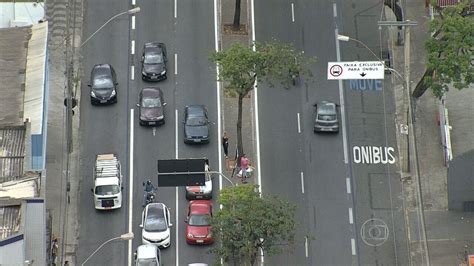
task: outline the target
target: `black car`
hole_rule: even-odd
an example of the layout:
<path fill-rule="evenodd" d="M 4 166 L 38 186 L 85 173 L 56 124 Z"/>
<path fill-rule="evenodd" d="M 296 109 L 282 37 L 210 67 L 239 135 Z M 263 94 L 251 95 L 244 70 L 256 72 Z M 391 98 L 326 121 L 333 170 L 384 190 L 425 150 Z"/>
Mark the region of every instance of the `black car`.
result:
<path fill-rule="evenodd" d="M 207 110 L 204 105 L 191 105 L 185 107 L 184 114 L 184 142 L 189 144 L 194 143 L 209 143 L 209 123 L 208 119 Z"/>
<path fill-rule="evenodd" d="M 145 44 L 143 49 L 142 62 L 142 79 L 148 81 L 156 81 L 165 80 L 167 77 L 167 70 L 166 65 L 167 59 L 166 52 L 166 48 L 165 44 L 157 42 L 151 42 Z"/>
<path fill-rule="evenodd" d="M 94 104 L 108 104 L 117 102 L 117 91 L 116 91 L 118 83 L 116 79 L 116 74 L 112 66 L 108 64 L 97 64 L 92 68 L 90 82 L 88 85 L 91 89 L 90 91 L 91 103 Z"/>
<path fill-rule="evenodd" d="M 139 121 L 140 125 L 151 125 L 149 126 L 157 125 L 165 123 L 164 114 L 164 108 L 165 104 L 162 89 L 158 88 L 149 87 L 141 90 L 139 94 L 139 102 L 137 105 L 139 108 Z"/>
<path fill-rule="evenodd" d="M 322 101 L 321 103 L 314 105 L 316 110 L 315 114 L 314 133 L 321 132 L 332 132 L 337 133 L 339 130 L 339 124 L 337 110 L 337 105 L 334 103 L 326 101 Z"/>

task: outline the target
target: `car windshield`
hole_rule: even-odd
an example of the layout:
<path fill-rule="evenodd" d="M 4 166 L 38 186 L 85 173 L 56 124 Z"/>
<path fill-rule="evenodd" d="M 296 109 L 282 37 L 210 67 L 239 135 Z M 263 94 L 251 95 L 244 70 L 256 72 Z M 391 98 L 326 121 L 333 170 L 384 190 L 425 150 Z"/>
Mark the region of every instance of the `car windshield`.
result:
<path fill-rule="evenodd" d="M 189 126 L 202 126 L 206 124 L 206 119 L 203 117 L 189 117 L 186 124 Z"/>
<path fill-rule="evenodd" d="M 113 83 L 111 79 L 107 76 L 103 75 L 99 76 L 96 76 L 93 81 L 93 87 L 96 89 L 109 89 L 113 87 Z"/>
<path fill-rule="evenodd" d="M 325 121 L 332 121 L 336 120 L 336 115 L 322 114 L 323 115 L 318 115 L 318 120 Z"/>
<path fill-rule="evenodd" d="M 167 229 L 167 225 L 165 219 L 162 217 L 158 217 L 157 215 L 153 215 L 149 214 L 146 219 L 145 224 L 145 230 L 151 232 L 161 232 L 166 230 Z"/>
<path fill-rule="evenodd" d="M 137 266 L 158 266 L 158 262 L 157 261 L 155 258 L 150 258 L 146 259 L 139 259 L 137 262 Z"/>
<path fill-rule="evenodd" d="M 146 54 L 144 61 L 145 64 L 159 64 L 163 63 L 164 59 L 163 60 L 163 55 L 159 53 L 150 53 Z"/>
<path fill-rule="evenodd" d="M 120 191 L 120 187 L 117 185 L 105 185 L 101 186 L 97 186 L 95 189 L 95 194 L 100 195 L 111 195 L 118 194 Z"/>
<path fill-rule="evenodd" d="M 209 220 L 210 216 L 208 215 L 191 215 L 189 219 L 189 220 L 188 224 L 191 226 L 208 226 L 210 225 Z"/>
<path fill-rule="evenodd" d="M 161 107 L 161 102 L 159 98 L 143 98 L 142 101 L 142 107 L 147 108 L 152 108 Z"/>

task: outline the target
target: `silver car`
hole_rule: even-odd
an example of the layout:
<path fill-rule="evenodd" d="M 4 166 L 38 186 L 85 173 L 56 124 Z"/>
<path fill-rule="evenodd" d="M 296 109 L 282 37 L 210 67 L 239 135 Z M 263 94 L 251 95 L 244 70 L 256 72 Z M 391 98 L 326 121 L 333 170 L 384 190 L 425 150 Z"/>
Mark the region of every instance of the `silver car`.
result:
<path fill-rule="evenodd" d="M 315 104 L 315 114 L 314 131 L 315 133 L 320 132 L 333 132 L 337 133 L 339 130 L 339 122 L 338 118 L 337 105 L 334 103 L 326 101 L 322 101 L 322 102 Z"/>

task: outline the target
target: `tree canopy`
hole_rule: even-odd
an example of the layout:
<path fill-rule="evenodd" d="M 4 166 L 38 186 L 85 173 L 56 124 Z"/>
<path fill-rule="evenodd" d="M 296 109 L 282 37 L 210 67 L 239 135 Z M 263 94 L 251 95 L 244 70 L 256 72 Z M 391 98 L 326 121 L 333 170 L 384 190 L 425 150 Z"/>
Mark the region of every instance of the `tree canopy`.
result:
<path fill-rule="evenodd" d="M 256 80 L 263 81 L 273 87 L 278 83 L 288 88 L 292 80 L 290 73 L 298 73 L 299 76 L 312 77 L 309 67 L 315 60 L 314 58 L 307 56 L 301 51 L 296 51 L 291 45 L 275 42 L 263 43 L 265 44 L 255 42 L 252 46 L 245 46 L 239 43 L 235 43 L 230 47 L 224 50 L 214 53 L 210 56 L 210 60 L 219 64 L 219 73 L 218 80 L 225 82 L 225 89 L 238 95 L 238 101 L 237 138 L 237 143 L 239 155 L 243 154 L 243 149 L 241 129 L 242 119 L 242 100 L 252 90 Z"/>
<path fill-rule="evenodd" d="M 296 206 L 286 201 L 275 196 L 260 196 L 257 186 L 250 184 L 233 187 L 228 187 L 221 190 L 218 203 L 223 205 L 223 208 L 217 211 L 211 220 L 212 232 L 218 243 L 210 251 L 227 261 L 229 260 L 233 261 L 239 265 L 247 264 L 254 264 L 259 253 L 259 249 L 263 250 L 265 255 L 270 255 L 281 251 L 286 247 L 290 247 L 294 240 L 294 232 L 296 224 L 294 218 L 295 216 Z"/>
<path fill-rule="evenodd" d="M 471 4 L 469 0 L 464 1 L 455 6 L 446 7 L 442 9 L 437 8 L 439 15 L 430 24 L 430 31 L 434 33 L 425 43 L 428 54 L 428 58 L 427 69 L 423 77 L 417 85 L 413 94 L 416 97 L 420 97 L 427 88 L 431 88 L 436 97 L 441 98 L 450 86 L 460 90 L 468 87 L 474 80 L 474 72 L 473 59 L 474 53 L 473 49 L 474 45 L 474 18 L 465 15 L 467 8 Z"/>

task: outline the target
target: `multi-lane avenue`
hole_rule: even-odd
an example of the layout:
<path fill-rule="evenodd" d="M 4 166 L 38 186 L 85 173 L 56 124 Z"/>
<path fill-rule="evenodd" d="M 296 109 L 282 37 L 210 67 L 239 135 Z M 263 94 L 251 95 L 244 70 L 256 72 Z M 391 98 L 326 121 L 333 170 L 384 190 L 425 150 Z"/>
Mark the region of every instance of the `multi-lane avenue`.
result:
<path fill-rule="evenodd" d="M 214 16 L 214 1 L 158 1 L 144 0 L 135 2 L 142 10 L 134 17 L 122 16 L 104 28 L 82 48 L 84 74 L 81 107 L 81 157 L 82 180 L 79 209 L 80 231 L 78 262 L 83 261 L 100 243 L 129 231 L 129 225 L 135 236 L 131 246 L 132 253 L 141 243 L 141 221 L 143 194 L 142 182 L 150 178 L 157 185 L 157 159 L 192 158 L 209 157 L 211 167 L 218 169 L 218 150 L 216 74 L 208 59 L 211 52 L 215 51 Z M 165 188 L 159 187 L 157 200 L 167 205 L 171 210 L 171 216 L 173 225 L 171 235 L 171 247 L 162 251 L 163 262 L 167 265 L 186 265 L 193 262 L 205 262 L 210 264 L 213 260 L 208 251 L 208 247 L 188 246 L 185 241 L 184 229 L 185 211 L 187 204 L 183 188 Z M 92 172 L 95 156 L 100 153 L 116 153 L 122 161 L 124 178 L 124 203 L 121 209 L 110 212 L 94 211 L 90 189 L 93 183 Z M 86 86 L 92 66 L 99 63 L 109 63 L 116 69 L 118 80 L 118 103 L 110 106 L 91 106 L 89 99 L 89 91 Z M 183 143 L 183 111 L 185 106 L 191 104 L 204 104 L 208 108 L 210 121 L 215 123 L 211 128 L 211 143 L 200 146 L 188 146 Z M 165 124 L 155 128 L 138 126 L 136 106 L 139 90 L 146 86 L 157 86 L 163 90 L 165 102 Z M 166 44 L 168 57 L 168 80 L 156 83 L 142 82 L 140 64 L 143 44 L 151 41 L 158 41 Z M 129 9 L 131 3 L 126 1 L 100 1 L 86 4 L 84 15 L 84 36 L 88 36 L 114 15 Z M 131 258 L 128 243 L 118 241 L 106 246 L 88 262 L 93 265 L 124 265 Z M 218 187 L 216 177 L 214 187 Z"/>
<path fill-rule="evenodd" d="M 353 4 L 346 1 L 280 0 L 252 1 L 255 19 L 255 40 L 261 42 L 274 40 L 293 44 L 295 48 L 318 59 L 311 69 L 315 77 L 288 89 L 258 84 L 258 111 L 259 121 L 261 189 L 264 194 L 276 194 L 297 205 L 295 245 L 287 248 L 292 252 L 264 257 L 266 265 L 355 265 L 378 264 L 403 265 L 408 264 L 403 208 L 397 163 L 363 163 L 354 159 L 354 150 L 370 147 L 392 148 L 397 158 L 394 119 L 393 86 L 389 75 L 375 90 L 366 90 L 347 81 L 342 83 L 344 95 L 340 95 L 338 81 L 327 81 L 326 63 L 337 61 L 335 30 L 370 44 L 370 48 L 377 52 L 387 47 L 386 31 L 378 31 L 376 22 L 384 8 L 380 1 L 366 0 Z M 77 261 L 81 262 L 103 242 L 132 230 L 135 236 L 130 245 L 128 241 L 115 241 L 105 246 L 89 261 L 90 265 L 127 265 L 141 240 L 141 221 L 143 194 L 142 182 L 150 178 L 157 185 L 157 159 L 209 157 L 211 167 L 219 171 L 219 109 L 215 66 L 209 62 L 209 54 L 216 50 L 215 0 L 178 0 L 174 1 L 138 0 L 104 0 L 85 3 L 83 36 L 89 36 L 112 16 L 130 9 L 134 3 L 142 10 L 134 16 L 121 16 L 105 27 L 82 48 L 82 81 L 80 123 L 81 177 L 79 215 L 79 242 Z M 171 247 L 160 251 L 165 265 L 186 265 L 193 262 L 215 263 L 215 259 L 206 246 L 191 246 L 185 243 L 184 224 L 187 202 L 183 188 L 160 188 L 156 199 L 171 208 Z M 92 171 L 96 153 L 116 153 L 122 163 L 122 172 L 125 178 L 123 193 L 124 202 L 121 209 L 107 212 L 94 211 L 91 189 L 93 182 Z M 93 64 L 110 63 L 116 70 L 118 81 L 118 103 L 110 106 L 91 106 L 87 84 Z M 183 143 L 183 109 L 188 104 L 205 104 L 212 124 L 210 144 L 189 146 Z M 138 126 L 137 111 L 138 91 L 147 86 L 158 86 L 164 91 L 166 124 L 155 128 Z M 168 79 L 157 83 L 144 82 L 141 78 L 140 62 L 143 45 L 151 40 L 166 43 L 168 59 Z M 313 134 L 314 104 L 323 100 L 338 103 L 344 129 L 337 134 Z M 354 43 L 341 43 L 342 61 L 375 61 L 370 52 Z M 214 199 L 220 185 L 214 178 Z"/>

